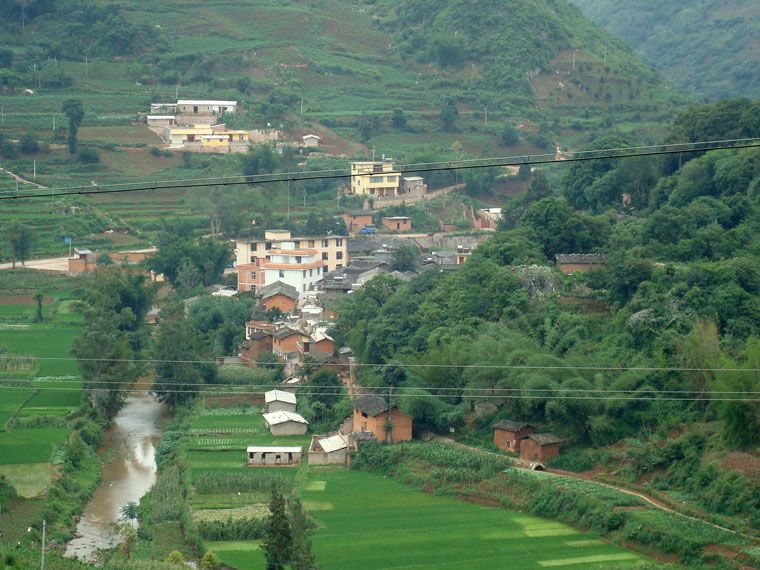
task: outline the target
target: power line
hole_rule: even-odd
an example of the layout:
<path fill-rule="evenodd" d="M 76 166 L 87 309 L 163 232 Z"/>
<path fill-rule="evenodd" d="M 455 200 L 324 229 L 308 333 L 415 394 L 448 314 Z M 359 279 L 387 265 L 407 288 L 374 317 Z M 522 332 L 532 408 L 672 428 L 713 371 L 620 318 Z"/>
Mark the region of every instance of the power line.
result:
<path fill-rule="evenodd" d="M 627 371 L 660 372 L 672 371 L 677 372 L 743 372 L 760 373 L 760 368 L 723 367 L 719 368 L 703 367 L 682 367 L 668 366 L 656 367 L 634 366 L 598 366 L 576 365 L 532 365 L 510 364 L 416 364 L 394 363 L 357 363 L 345 363 L 349 367 L 372 367 L 385 368 L 389 367 L 408 368 L 425 368 L 488 369 L 539 370 L 564 370 L 621 372 Z M 32 355 L 3 355 L 3 359 L 22 359 L 68 361 L 102 362 L 145 363 L 196 364 L 220 364 L 216 359 L 189 359 L 185 360 L 153 359 L 87 358 L 63 357 L 40 357 Z M 286 363 L 261 363 L 256 366 L 262 368 L 284 366 Z"/>
<path fill-rule="evenodd" d="M 654 156 L 695 152 L 749 148 L 760 148 L 760 138 L 744 138 L 684 143 L 676 143 L 582 151 L 577 151 L 559 160 L 551 153 L 480 159 L 464 159 L 455 161 L 422 163 L 400 165 L 392 170 L 396 175 L 496 167 L 546 164 Z M 352 178 L 351 174 L 342 169 L 282 173 L 275 175 L 257 175 L 214 178 L 160 181 L 134 186 L 124 183 L 75 186 L 56 188 L 51 187 L 35 193 L 24 192 L 14 195 L 0 195 L 0 200 L 12 200 L 30 198 L 52 198 L 72 195 L 107 194 L 158 190 L 187 189 L 214 186 L 230 186 Z"/>
<path fill-rule="evenodd" d="M 602 401 L 689 401 L 712 402 L 760 402 L 760 397 L 732 398 L 727 397 L 713 398 L 709 394 L 687 397 L 683 396 L 653 396 L 639 395 L 617 396 L 548 394 L 535 395 L 519 394 L 511 394 L 504 397 L 508 399 L 527 400 L 579 400 Z M 261 395 L 262 391 L 238 390 L 231 390 L 227 387 L 219 390 L 208 389 L 204 390 L 190 389 L 155 389 L 127 388 L 120 391 L 129 394 L 143 394 L 147 392 L 154 392 L 160 395 L 167 394 L 193 394 L 205 396 L 222 396 Z M 28 386 L 0 386 L 0 389 L 29 389 L 53 391 L 83 391 L 83 388 L 47 387 L 32 388 Z M 442 394 L 442 396 L 454 396 L 474 400 L 486 400 L 494 398 L 495 394 L 460 394 Z M 394 388 L 394 398 L 411 398 L 428 395 L 432 395 L 424 388 L 417 388 L 418 393 L 396 393 Z M 310 392 L 299 389 L 300 394 L 334 396 L 344 394 L 343 390 L 337 391 L 316 391 Z M 561 388 L 554 392 L 564 392 Z M 368 393 L 372 393 L 368 389 L 364 389 Z"/>

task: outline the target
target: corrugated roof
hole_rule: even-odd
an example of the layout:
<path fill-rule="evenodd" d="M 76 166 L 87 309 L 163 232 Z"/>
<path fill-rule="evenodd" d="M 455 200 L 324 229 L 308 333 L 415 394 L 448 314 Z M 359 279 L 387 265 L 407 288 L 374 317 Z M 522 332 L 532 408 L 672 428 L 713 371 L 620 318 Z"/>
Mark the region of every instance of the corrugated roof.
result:
<path fill-rule="evenodd" d="M 293 404 L 296 405 L 296 398 L 295 394 L 288 392 L 275 389 L 270 391 L 265 392 L 265 401 L 267 404 L 272 402 L 277 401 Z"/>
<path fill-rule="evenodd" d="M 335 435 L 318 440 L 319 445 L 326 453 L 330 453 L 336 451 L 347 448 L 348 445 L 344 438 L 340 433 Z"/>
<path fill-rule="evenodd" d="M 303 449 L 299 446 L 248 446 L 247 449 L 247 453 L 267 453 L 271 452 L 278 453 L 302 453 Z"/>
<path fill-rule="evenodd" d="M 362 396 L 356 399 L 353 403 L 353 407 L 358 410 L 365 413 L 369 416 L 375 416 L 388 410 L 388 406 L 386 400 L 383 398 L 374 394 L 367 394 L 369 395 Z"/>
<path fill-rule="evenodd" d="M 307 424 L 310 423 L 299 414 L 293 412 L 283 411 L 279 411 L 262 414 L 268 425 L 278 425 L 283 423 L 292 422 Z"/>
<path fill-rule="evenodd" d="M 562 441 L 560 438 L 553 434 L 549 433 L 538 433 L 536 434 L 530 434 L 525 437 L 534 441 L 540 445 L 547 445 L 561 443 Z"/>
<path fill-rule="evenodd" d="M 511 432 L 517 432 L 526 427 L 532 427 L 529 423 L 506 420 L 502 420 L 497 422 L 492 425 L 493 428 Z"/>

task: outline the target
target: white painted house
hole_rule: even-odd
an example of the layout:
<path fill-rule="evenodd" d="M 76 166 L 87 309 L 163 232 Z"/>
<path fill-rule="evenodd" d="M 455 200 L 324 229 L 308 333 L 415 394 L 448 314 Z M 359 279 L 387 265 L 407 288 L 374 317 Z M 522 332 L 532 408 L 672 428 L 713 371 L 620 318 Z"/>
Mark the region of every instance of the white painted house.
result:
<path fill-rule="evenodd" d="M 298 464 L 302 458 L 303 450 L 301 446 L 250 446 L 246 449 L 248 458 L 247 465 L 252 467 L 259 466 L 264 466 L 268 467 L 275 466 L 294 466 Z"/>
<path fill-rule="evenodd" d="M 307 292 L 316 290 L 316 284 L 321 281 L 327 270 L 327 262 L 322 257 L 317 249 L 311 248 L 297 249 L 294 242 L 282 242 L 279 249 L 273 249 L 269 251 L 270 258 L 262 267 L 264 274 L 264 286 L 280 281 L 295 287 L 301 297 Z"/>

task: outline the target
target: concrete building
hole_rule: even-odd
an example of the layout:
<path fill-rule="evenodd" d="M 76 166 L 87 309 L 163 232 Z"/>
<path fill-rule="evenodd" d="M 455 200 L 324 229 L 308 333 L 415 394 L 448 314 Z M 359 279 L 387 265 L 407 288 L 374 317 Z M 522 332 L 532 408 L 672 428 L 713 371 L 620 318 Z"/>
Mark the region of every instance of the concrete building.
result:
<path fill-rule="evenodd" d="M 249 446 L 247 449 L 247 466 L 252 467 L 260 466 L 265 467 L 274 467 L 279 466 L 288 467 L 298 465 L 303 455 L 303 449 L 299 446 Z"/>
<path fill-rule="evenodd" d="M 237 101 L 214 100 L 178 100 L 175 107 L 177 117 L 179 122 L 189 122 L 193 124 L 209 124 L 215 122 L 222 113 L 235 113 L 238 109 L 238 105 Z"/>
<path fill-rule="evenodd" d="M 280 248 L 270 250 L 270 259 L 264 263 L 262 267 L 264 275 L 264 285 L 270 285 L 278 281 L 282 282 L 295 288 L 302 297 L 307 291 L 316 291 L 316 284 L 321 281 L 327 270 L 327 264 L 321 257 L 317 248 L 309 248 L 297 249 L 294 242 L 282 242 Z"/>
<path fill-rule="evenodd" d="M 148 115 L 146 118 L 146 122 L 148 127 L 172 127 L 176 125 L 176 115 Z"/>
<path fill-rule="evenodd" d="M 390 217 L 382 217 L 382 224 L 385 230 L 392 232 L 401 232 L 410 231 L 412 228 L 411 218 L 407 216 L 394 216 Z"/>
<path fill-rule="evenodd" d="M 350 436 L 344 435 L 340 433 L 336 433 L 323 436 L 313 435 L 308 452 L 308 460 L 310 465 L 347 465 L 349 458 L 349 452 L 351 448 L 350 440 Z"/>
<path fill-rule="evenodd" d="M 269 413 L 281 411 L 296 412 L 297 403 L 295 394 L 285 391 L 275 389 L 265 392 L 265 400 L 266 412 Z"/>
<path fill-rule="evenodd" d="M 427 186 L 424 182 L 424 178 L 419 176 L 412 176 L 408 177 L 402 177 L 399 192 L 401 194 L 421 195 L 427 193 Z"/>
<path fill-rule="evenodd" d="M 528 423 L 503 420 L 493 424 L 494 433 L 493 438 L 494 444 L 497 448 L 517 454 L 520 452 L 520 438 L 533 433 L 533 427 Z"/>
<path fill-rule="evenodd" d="M 265 271 L 267 263 L 272 262 L 273 250 L 290 249 L 311 249 L 316 250 L 316 260 L 321 259 L 326 265 L 326 271 L 332 271 L 348 264 L 347 240 L 344 236 L 291 237 L 290 231 L 282 230 L 267 230 L 264 239 L 252 240 L 236 240 L 235 244 L 236 262 L 236 268 L 238 272 L 238 291 L 257 291 L 266 284 L 279 280 L 285 281 L 274 275 L 267 281 Z M 295 287 L 302 293 L 302 283 L 287 282 Z"/>
<path fill-rule="evenodd" d="M 399 195 L 401 173 L 394 171 L 393 161 L 389 158 L 380 161 L 352 162 L 350 166 L 351 181 L 350 186 L 350 192 L 355 195 L 376 196 L 382 197 Z"/>
<path fill-rule="evenodd" d="M 525 460 L 543 463 L 552 458 L 560 455 L 560 444 L 562 440 L 553 434 L 549 433 L 533 433 L 521 438 L 520 443 L 520 458 Z"/>
<path fill-rule="evenodd" d="M 302 435 L 306 433 L 308 426 L 308 422 L 300 415 L 293 412 L 279 411 L 276 412 L 262 414 L 266 425 L 272 435 L 282 436 L 295 435 Z"/>
<path fill-rule="evenodd" d="M 412 439 L 412 418 L 400 412 L 395 405 L 390 410 L 387 401 L 383 398 L 373 394 L 358 397 L 354 402 L 353 430 L 359 432 L 366 432 L 373 433 L 377 440 L 381 442 L 396 443 L 403 441 L 408 441 Z M 386 432 L 386 425 L 389 421 L 391 426 L 390 432 Z"/>

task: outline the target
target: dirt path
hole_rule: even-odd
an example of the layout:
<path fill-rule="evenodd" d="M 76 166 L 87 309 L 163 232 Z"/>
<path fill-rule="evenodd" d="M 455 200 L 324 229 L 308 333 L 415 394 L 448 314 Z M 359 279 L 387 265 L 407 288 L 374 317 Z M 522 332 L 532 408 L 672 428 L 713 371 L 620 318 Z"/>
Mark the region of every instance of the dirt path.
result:
<path fill-rule="evenodd" d="M 0 171 L 5 173 L 10 176 L 15 180 L 22 184 L 27 184 L 35 187 L 41 189 L 45 189 L 46 187 L 42 185 L 32 181 L 27 180 L 14 173 L 3 168 L 0 168 Z"/>
<path fill-rule="evenodd" d="M 22 266 L 21 262 L 16 262 L 16 268 L 33 269 L 47 271 L 66 272 L 68 269 L 68 257 L 60 257 L 56 258 L 26 260 Z M 14 265 L 11 263 L 0 263 L 0 270 L 7 269 L 11 269 Z"/>
<path fill-rule="evenodd" d="M 544 472 L 553 476 L 579 479 L 591 482 L 620 492 L 628 495 L 637 497 L 656 508 L 681 517 L 705 524 L 720 530 L 734 534 L 755 542 L 760 541 L 758 537 L 730 529 L 713 523 L 707 520 L 680 512 L 655 498 L 639 490 L 633 490 L 600 481 L 593 477 L 571 472 L 553 469 L 544 469 Z M 467 445 L 445 437 L 435 437 L 436 440 L 466 448 L 469 450 L 496 456 L 503 457 L 502 455 L 489 451 Z M 534 463 L 519 459 L 514 459 L 513 463 L 515 467 L 523 469 L 533 469 Z"/>

